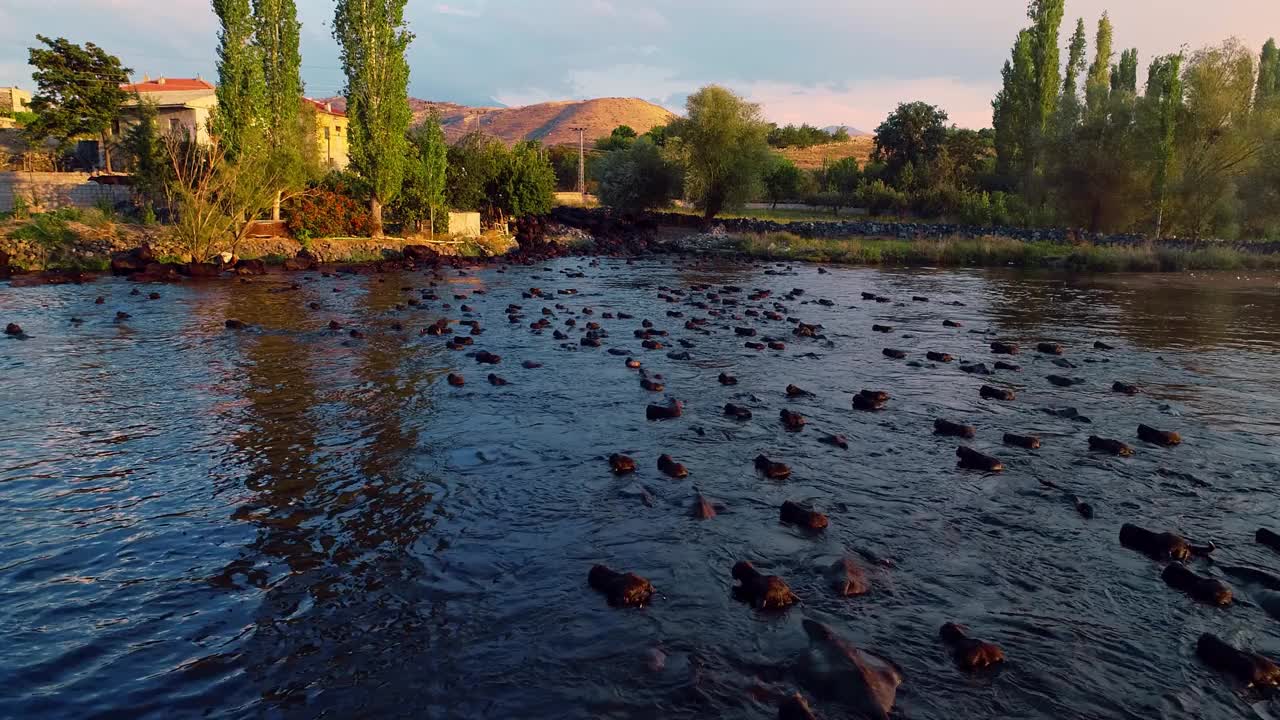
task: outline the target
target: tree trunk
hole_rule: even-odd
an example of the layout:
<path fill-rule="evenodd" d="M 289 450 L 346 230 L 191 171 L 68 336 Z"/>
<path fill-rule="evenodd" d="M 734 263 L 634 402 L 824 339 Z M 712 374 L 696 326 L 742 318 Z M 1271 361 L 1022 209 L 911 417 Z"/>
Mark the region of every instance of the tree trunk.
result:
<path fill-rule="evenodd" d="M 278 190 L 275 195 L 272 210 L 272 220 L 276 222 L 281 221 L 281 210 L 283 190 Z"/>
<path fill-rule="evenodd" d="M 434 241 L 435 208 L 432 205 L 429 209 L 429 216 L 430 220 L 429 235 L 430 240 Z"/>
<path fill-rule="evenodd" d="M 384 238 L 384 233 L 382 217 L 382 204 L 377 197 L 372 197 L 370 202 L 371 220 L 371 237 L 375 239 L 380 239 Z"/>
<path fill-rule="evenodd" d="M 112 173 L 112 167 L 110 149 L 107 132 L 105 130 L 101 135 L 103 158 L 105 171 L 108 175 Z"/>

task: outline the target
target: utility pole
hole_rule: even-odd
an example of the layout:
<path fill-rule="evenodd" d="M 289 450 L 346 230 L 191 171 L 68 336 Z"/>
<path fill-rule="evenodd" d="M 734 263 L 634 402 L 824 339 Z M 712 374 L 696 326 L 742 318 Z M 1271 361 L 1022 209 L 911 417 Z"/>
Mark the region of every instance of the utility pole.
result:
<path fill-rule="evenodd" d="M 573 127 L 569 130 L 576 131 L 579 135 L 579 146 L 578 191 L 580 192 L 584 208 L 587 203 L 587 195 L 585 179 L 585 144 L 584 137 L 585 127 Z"/>

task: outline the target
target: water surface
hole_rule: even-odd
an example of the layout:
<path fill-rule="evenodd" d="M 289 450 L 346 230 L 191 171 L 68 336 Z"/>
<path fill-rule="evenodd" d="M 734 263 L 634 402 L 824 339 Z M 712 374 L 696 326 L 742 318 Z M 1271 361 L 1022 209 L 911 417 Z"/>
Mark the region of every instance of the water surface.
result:
<path fill-rule="evenodd" d="M 273 717 L 774 718 L 769 694 L 805 690 L 791 668 L 807 643 L 800 620 L 815 617 L 906 671 L 896 710 L 901 717 L 1139 718 L 1274 717 L 1278 708 L 1197 662 L 1193 644 L 1202 631 L 1280 658 L 1280 632 L 1241 583 L 1232 609 L 1202 607 L 1161 583 L 1159 565 L 1117 544 L 1124 521 L 1219 543 L 1218 560 L 1280 570 L 1280 559 L 1251 542 L 1257 526 L 1279 527 L 1276 481 L 1280 476 L 1280 286 L 1276 277 L 1023 275 L 996 271 L 892 271 L 722 264 L 575 259 L 534 267 L 441 274 L 437 300 L 405 307 L 429 289 L 430 273 L 287 277 L 135 288 L 129 282 L 0 290 L 0 322 L 20 322 L 30 338 L 0 340 L 0 618 L 9 633 L 0 663 L 0 717 Z M 741 558 L 788 579 L 804 603 L 783 614 L 760 614 L 731 599 L 730 566 Z M 921 360 L 928 349 L 990 364 L 992 337 L 1022 342 L 1021 370 L 980 379 L 949 365 L 915 367 L 880 355 L 887 345 Z M 647 576 L 662 594 L 644 610 L 612 610 L 584 581 L 597 561 Z M 1010 662 L 994 673 L 961 674 L 936 637 L 950 619 L 1003 646 Z M 704 336 L 682 325 L 705 310 L 659 299 L 660 285 L 687 291 L 692 283 L 745 288 Z M 955 469 L 955 441 L 930 433 L 936 416 L 978 425 L 975 447 L 1003 458 L 1009 471 L 996 477 Z M 417 332 L 440 317 L 481 321 L 475 346 L 503 356 L 492 369 Z M 870 568 L 873 592 L 856 600 L 833 597 L 820 570 L 846 552 Z M 812 503 L 831 515 L 831 528 L 816 536 L 777 524 L 777 507 L 786 499 Z M 794 318 L 823 325 L 829 342 L 790 337 L 791 324 L 745 316 L 747 308 L 777 302 Z M 666 379 L 666 394 L 647 393 L 610 348 L 626 348 Z M 1085 439 L 1093 432 L 1135 444 L 1133 459 L 1089 455 Z M 1134 438 L 1138 422 L 1182 432 L 1185 445 L 1167 451 Z M 750 351 L 729 327 L 750 326 L 787 341 L 786 351 Z M 757 477 L 750 462 L 759 452 L 790 463 L 794 477 L 782 484 Z M 644 317 L 671 333 L 664 351 L 644 351 L 632 334 Z M 884 413 L 853 412 L 849 396 L 865 387 L 893 394 Z M 684 418 L 648 423 L 643 407 L 669 397 L 686 402 Z M 1063 342 L 1076 369 L 1061 369 L 1031 350 L 1039 339 Z M 1040 434 L 1045 448 L 1034 453 L 1000 445 L 1004 431 Z M 687 516 L 696 488 L 725 509 L 704 523 Z M 620 480 L 604 460 L 615 451 L 635 456 L 642 470 Z M 688 465 L 691 478 L 670 481 L 654 467 L 662 452 Z M 977 397 L 984 382 L 1016 389 L 1018 401 L 998 404 Z M 1084 521 L 1049 479 L 1094 504 L 1098 517 Z M 776 418 L 784 406 L 806 415 L 808 428 L 788 434 Z M 529 329 L 547 307 L 568 343 Z M 591 320 L 610 332 L 599 350 L 577 344 Z M 720 415 L 726 401 L 751 406 L 756 418 L 741 424 Z M 1113 380 L 1141 383 L 1146 393 L 1132 398 L 1109 392 Z M 1053 373 L 1084 378 L 1085 384 L 1062 390 L 1043 379 Z M 1092 419 L 1088 425 L 1043 412 L 1067 406 Z M 849 436 L 847 452 L 818 442 L 827 431 Z M 691 340 L 690 361 L 667 358 L 679 338 Z M 840 718 L 848 709 L 817 698 L 819 713 Z M 227 317 L 253 323 L 247 332 L 224 330 Z M 788 402 L 788 382 L 816 395 Z M 741 379 L 737 388 L 715 382 L 722 369 Z M 648 667 L 653 648 L 667 655 L 663 670 Z M 894 298 L 886 305 L 862 300 L 863 290 Z M 493 370 L 512 383 L 494 388 L 483 380 Z M 524 318 L 508 322 L 507 304 L 523 304 Z M 758 303 L 744 297 L 754 287 L 774 293 Z M 447 372 L 466 375 L 463 388 L 446 385 Z M 520 297 L 537 286 L 547 299 Z"/>

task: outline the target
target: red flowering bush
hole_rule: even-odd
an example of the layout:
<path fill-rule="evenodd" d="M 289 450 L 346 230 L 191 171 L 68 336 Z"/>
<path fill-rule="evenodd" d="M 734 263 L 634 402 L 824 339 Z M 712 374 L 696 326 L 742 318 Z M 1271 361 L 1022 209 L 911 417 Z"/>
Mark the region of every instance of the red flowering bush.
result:
<path fill-rule="evenodd" d="M 284 213 L 287 226 L 293 236 L 300 239 L 355 236 L 364 237 L 370 234 L 372 226 L 370 211 L 368 205 L 360 202 L 345 194 L 320 188 L 315 188 L 300 196 L 292 199 L 285 204 Z"/>

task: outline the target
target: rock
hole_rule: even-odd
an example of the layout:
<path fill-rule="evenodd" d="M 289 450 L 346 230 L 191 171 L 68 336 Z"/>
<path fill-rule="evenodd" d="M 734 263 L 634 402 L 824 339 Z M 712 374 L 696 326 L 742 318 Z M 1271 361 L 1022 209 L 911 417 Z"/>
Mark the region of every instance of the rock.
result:
<path fill-rule="evenodd" d="M 1179 562 L 1173 562 L 1164 569 L 1162 577 L 1166 584 L 1187 594 L 1198 601 L 1217 606 L 1226 606 L 1232 603 L 1232 592 L 1229 586 L 1216 579 L 1198 575 Z"/>
<path fill-rule="evenodd" d="M 837 594 L 843 597 L 858 596 L 868 593 L 870 588 L 865 572 L 853 558 L 845 556 L 835 562 L 826 571 L 826 578 Z"/>
<path fill-rule="evenodd" d="M 1115 392 L 1130 395 L 1140 394 L 1141 390 L 1139 386 L 1133 384 L 1129 384 L 1117 381 L 1113 384 L 1112 389 Z"/>
<path fill-rule="evenodd" d="M 590 587 L 605 594 L 610 605 L 614 606 L 635 607 L 641 606 L 648 602 L 654 593 L 654 589 L 648 580 L 633 573 L 618 573 L 603 565 L 594 565 L 589 573 L 588 582 Z"/>
<path fill-rule="evenodd" d="M 815 530 L 825 529 L 829 523 L 827 516 L 812 509 L 803 507 L 791 501 L 785 501 L 782 505 L 780 511 L 780 521 L 785 524 L 797 525 L 808 529 Z"/>
<path fill-rule="evenodd" d="M 980 388 L 980 396 L 984 399 L 991 399 L 1003 401 L 1012 401 L 1016 399 L 1015 393 L 1010 390 L 985 385 Z"/>
<path fill-rule="evenodd" d="M 890 358 L 900 360 L 906 358 L 907 354 L 903 351 L 895 349 L 885 348 L 882 352 L 883 355 Z"/>
<path fill-rule="evenodd" d="M 632 473 L 636 471 L 636 462 L 630 457 L 625 455 L 614 453 L 609 458 L 609 462 L 611 470 L 614 474 L 620 475 Z"/>
<path fill-rule="evenodd" d="M 965 373 L 987 376 L 993 374 L 992 370 L 983 363 L 978 363 L 976 364 L 961 364 L 960 369 Z"/>
<path fill-rule="evenodd" d="M 151 248 L 148 244 L 144 243 L 137 248 L 123 252 L 115 253 L 111 256 L 110 265 L 111 270 L 114 275 L 132 275 L 144 272 L 148 265 L 155 262 L 155 258 Z"/>
<path fill-rule="evenodd" d="M 1063 408 L 1043 408 L 1044 413 L 1057 417 L 1087 424 L 1091 423 L 1091 419 L 1079 413 L 1077 409 L 1069 407 Z"/>
<path fill-rule="evenodd" d="M 541 363 L 529 360 L 525 360 L 521 364 L 524 369 L 538 369 L 544 366 Z"/>
<path fill-rule="evenodd" d="M 1082 384 L 1085 382 L 1083 378 L 1073 378 L 1057 375 L 1048 375 L 1046 379 L 1052 384 L 1059 387 L 1070 387 L 1075 385 Z"/>
<path fill-rule="evenodd" d="M 1013 355 L 1019 353 L 1019 348 L 1016 344 L 1000 342 L 999 341 L 990 343 L 990 347 L 993 354 Z"/>
<path fill-rule="evenodd" d="M 1105 351 L 1116 349 L 1114 347 L 1103 342 L 1099 341 L 1095 341 L 1094 345 L 1094 349 Z"/>
<path fill-rule="evenodd" d="M 1255 542 L 1264 545 L 1276 552 L 1280 553 L 1280 535 L 1268 529 L 1262 528 L 1255 533 Z"/>
<path fill-rule="evenodd" d="M 640 381 L 641 388 L 647 391 L 654 392 L 663 392 L 665 389 L 665 385 L 659 381 L 642 374 Z"/>
<path fill-rule="evenodd" d="M 939 435 L 966 438 L 974 438 L 976 435 L 976 427 L 957 423 L 944 419 L 936 419 L 934 423 L 935 433 Z"/>
<path fill-rule="evenodd" d="M 1011 371 L 1016 372 L 1021 370 L 1021 366 L 1015 364 L 1002 361 L 998 361 L 994 363 L 994 368 L 997 370 Z"/>
<path fill-rule="evenodd" d="M 889 401 L 890 397 L 887 392 L 881 391 L 863 390 L 852 397 L 852 408 L 865 411 L 878 411 L 883 409 L 885 404 Z"/>
<path fill-rule="evenodd" d="M 873 331 L 883 333 L 888 333 L 893 332 L 893 327 L 884 325 L 874 324 L 872 327 Z"/>
<path fill-rule="evenodd" d="M 698 494 L 695 499 L 691 513 L 694 518 L 705 520 L 713 518 L 717 515 L 715 508 L 702 494 Z"/>
<path fill-rule="evenodd" d="M 1171 431 L 1164 431 L 1153 428 L 1141 423 L 1138 427 L 1137 432 L 1139 439 L 1152 444 L 1168 447 L 1179 445 L 1182 442 L 1179 433 Z"/>
<path fill-rule="evenodd" d="M 189 262 L 184 266 L 185 270 L 184 274 L 195 279 L 210 279 L 220 277 L 223 268 L 219 265 L 214 263 Z"/>
<path fill-rule="evenodd" d="M 485 351 L 481 351 L 475 354 L 475 359 L 477 363 L 486 364 L 499 364 L 501 361 L 501 357 L 495 354 Z"/>
<path fill-rule="evenodd" d="M 224 324 L 226 329 L 237 330 L 243 330 L 248 327 L 246 323 L 237 319 L 227 319 Z"/>
<path fill-rule="evenodd" d="M 632 358 L 628 358 L 625 362 L 626 366 L 631 369 L 638 369 L 642 366 L 641 362 Z"/>
<path fill-rule="evenodd" d="M 805 422 L 805 418 L 800 414 L 784 409 L 780 411 L 780 419 L 785 429 L 792 431 L 798 431 L 804 428 Z"/>
<path fill-rule="evenodd" d="M 459 387 L 465 385 L 465 379 L 461 375 L 450 373 L 447 377 L 448 384 L 452 386 Z"/>
<path fill-rule="evenodd" d="M 848 440 L 844 435 L 834 434 L 829 434 L 821 438 L 819 442 L 845 450 L 847 450 L 849 446 Z"/>
<path fill-rule="evenodd" d="M 489 383 L 494 386 L 504 386 L 509 384 L 508 381 L 495 374 L 490 373 L 487 378 Z"/>
<path fill-rule="evenodd" d="M 779 577 L 774 575 L 764 576 L 748 561 L 740 561 L 732 568 L 732 577 L 741 583 L 733 588 L 734 597 L 760 610 L 772 610 L 786 608 L 798 600 L 787 584 Z"/>
<path fill-rule="evenodd" d="M 1095 451 L 1104 452 L 1121 457 L 1128 457 L 1134 454 L 1133 448 L 1122 442 L 1114 439 L 1103 438 L 1096 436 L 1090 436 L 1088 440 L 1090 449 Z"/>
<path fill-rule="evenodd" d="M 754 465 L 757 470 L 768 478 L 779 480 L 783 480 L 790 477 L 791 471 L 789 467 L 783 463 L 773 461 L 762 454 L 756 457 L 754 461 Z"/>
<path fill-rule="evenodd" d="M 649 421 L 674 419 L 681 417 L 683 409 L 683 404 L 681 401 L 672 399 L 667 406 L 662 406 L 650 404 L 646 409 L 646 417 Z"/>
<path fill-rule="evenodd" d="M 258 259 L 248 260 L 250 259 L 241 259 L 234 265 L 234 271 L 237 275 L 244 276 L 258 276 L 266 274 L 266 265 L 262 260 Z"/>
<path fill-rule="evenodd" d="M 986 668 L 1004 662 L 1005 658 L 1002 650 L 994 644 L 970 637 L 966 627 L 949 622 L 941 627 L 940 636 L 945 643 L 951 647 L 956 661 L 963 670 L 972 671 Z"/>
<path fill-rule="evenodd" d="M 727 416 L 739 420 L 750 420 L 752 417 L 752 412 L 747 408 L 730 403 L 724 406 L 723 413 Z"/>
<path fill-rule="evenodd" d="M 675 461 L 670 455 L 662 454 L 657 461 L 657 466 L 659 470 L 670 477 L 677 479 L 682 479 L 687 477 L 689 473 L 684 465 Z"/>
<path fill-rule="evenodd" d="M 1158 561 L 1174 560 L 1185 561 L 1191 556 L 1192 550 L 1191 546 L 1184 538 L 1172 533 L 1156 533 L 1126 522 L 1121 528 L 1119 538 L 1122 546 L 1141 552 Z"/>
<path fill-rule="evenodd" d="M 416 264 L 438 264 L 440 257 L 439 253 L 429 246 L 420 244 L 405 245 L 401 250 L 405 259 Z"/>
<path fill-rule="evenodd" d="M 817 720 L 817 716 L 813 712 L 805 698 L 798 693 L 796 693 L 784 699 L 779 705 L 777 720 Z M 819 273 L 826 273 L 823 269 L 819 267 Z"/>
<path fill-rule="evenodd" d="M 1030 450 L 1040 449 L 1041 445 L 1040 438 L 1033 436 L 1026 436 L 1009 433 L 1005 433 L 1002 441 L 1006 444 L 1024 448 Z"/>
<path fill-rule="evenodd" d="M 950 320 L 944 320 L 943 326 L 949 328 L 958 328 L 963 327 L 963 324 L 959 322 Z"/>
<path fill-rule="evenodd" d="M 949 354 L 930 351 L 926 355 L 927 359 L 933 362 L 950 363 L 954 360 L 953 356 Z"/>
<path fill-rule="evenodd" d="M 723 372 L 719 374 L 718 380 L 721 385 L 728 386 L 733 386 L 738 384 L 738 379 Z"/>
<path fill-rule="evenodd" d="M 1062 355 L 1066 352 L 1064 348 L 1061 344 L 1050 342 L 1042 342 L 1037 345 L 1037 351 L 1044 354 L 1058 355 Z"/>
<path fill-rule="evenodd" d="M 807 618 L 801 623 L 810 641 L 810 651 L 803 656 L 804 663 L 800 669 L 808 684 L 818 691 L 850 706 L 856 713 L 855 717 L 867 717 L 876 720 L 888 720 L 896 698 L 896 691 L 902 682 L 902 676 L 894 665 L 860 650 L 837 635 L 827 626 Z"/>
<path fill-rule="evenodd" d="M 993 473 L 1003 472 L 1005 468 L 1004 464 L 998 459 L 963 446 L 957 448 L 958 466 L 967 469 Z"/>
<path fill-rule="evenodd" d="M 793 385 L 788 385 L 785 390 L 786 396 L 792 399 L 803 397 L 814 397 L 813 393 Z"/>
<path fill-rule="evenodd" d="M 1280 668 L 1268 658 L 1253 652 L 1237 649 L 1211 634 L 1207 633 L 1201 635 L 1197 643 L 1196 653 L 1205 663 L 1217 670 L 1229 674 L 1248 687 L 1273 688 L 1280 686 Z"/>
<path fill-rule="evenodd" d="M 8 323 L 5 328 L 4 333 L 6 336 L 13 337 L 20 337 L 25 334 L 22 328 L 16 323 Z"/>
<path fill-rule="evenodd" d="M 753 328 L 741 327 L 735 327 L 734 330 L 736 335 L 746 337 L 753 337 L 757 335 L 757 331 Z"/>

